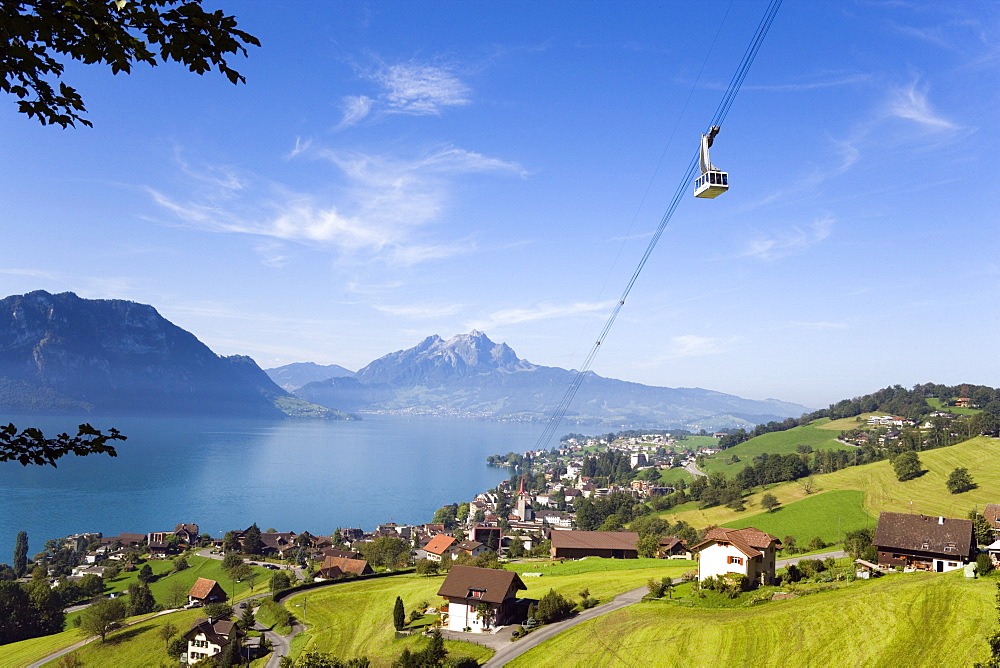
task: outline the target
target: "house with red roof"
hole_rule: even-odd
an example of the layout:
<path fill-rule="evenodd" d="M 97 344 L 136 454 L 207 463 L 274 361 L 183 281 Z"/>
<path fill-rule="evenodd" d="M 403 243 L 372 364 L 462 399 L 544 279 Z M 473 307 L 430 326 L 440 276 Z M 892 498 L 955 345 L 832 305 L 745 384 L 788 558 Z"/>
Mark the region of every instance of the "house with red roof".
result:
<path fill-rule="evenodd" d="M 698 577 L 700 582 L 709 577 L 725 577 L 730 574 L 744 575 L 752 584 L 772 583 L 775 576 L 776 551 L 781 547 L 780 540 L 776 537 L 753 527 L 741 529 L 731 529 L 718 527 L 709 530 L 702 542 L 690 548 L 698 559 Z"/>
<path fill-rule="evenodd" d="M 431 539 L 423 548 L 427 555 L 428 560 L 440 562 L 445 554 L 456 541 L 453 537 L 442 534 L 438 534 Z"/>
<path fill-rule="evenodd" d="M 199 577 L 190 590 L 188 595 L 189 601 L 189 605 L 196 606 L 225 601 L 228 597 L 222 587 L 214 580 Z"/>

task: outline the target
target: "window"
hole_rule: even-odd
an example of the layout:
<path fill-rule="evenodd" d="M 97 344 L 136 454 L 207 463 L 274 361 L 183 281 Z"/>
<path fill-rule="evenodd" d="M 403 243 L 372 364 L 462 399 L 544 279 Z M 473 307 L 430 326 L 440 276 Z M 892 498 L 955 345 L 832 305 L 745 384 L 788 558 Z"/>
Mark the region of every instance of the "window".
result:
<path fill-rule="evenodd" d="M 729 556 L 727 563 L 730 564 L 742 565 L 743 561 L 742 557 L 733 556 Z"/>
<path fill-rule="evenodd" d="M 485 590 L 471 589 L 470 588 L 467 598 L 480 599 L 484 596 Z"/>

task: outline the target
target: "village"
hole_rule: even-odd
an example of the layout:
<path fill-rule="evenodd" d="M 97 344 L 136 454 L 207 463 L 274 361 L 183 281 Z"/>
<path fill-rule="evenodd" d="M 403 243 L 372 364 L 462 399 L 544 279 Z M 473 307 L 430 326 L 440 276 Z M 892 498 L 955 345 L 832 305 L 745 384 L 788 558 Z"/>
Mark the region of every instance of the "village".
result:
<path fill-rule="evenodd" d="M 412 616 L 432 615 L 434 621 L 421 629 L 428 634 L 434 629 L 454 641 L 490 635 L 513 640 L 571 613 L 572 605 L 555 617 L 539 614 L 540 599 L 519 596 L 541 572 L 508 569 L 513 564 L 547 565 L 586 559 L 616 560 L 661 559 L 684 566 L 684 571 L 660 587 L 688 581 L 707 590 L 740 592 L 795 581 L 801 574 L 794 564 L 818 560 L 810 553 L 794 558 L 782 538 L 755 527 L 733 528 L 710 526 L 697 529 L 680 523 L 632 522 L 631 528 L 615 524 L 615 514 L 591 516 L 597 507 L 629 507 L 648 514 L 658 498 L 684 493 L 683 486 L 659 484 L 660 472 L 682 467 L 697 472 L 697 458 L 719 452 L 708 444 L 685 449 L 668 434 L 645 434 L 604 440 L 567 438 L 555 449 L 495 458 L 509 463 L 514 476 L 468 501 L 441 507 L 428 524 L 383 523 L 370 532 L 359 528 L 340 528 L 330 536 L 251 527 L 228 532 L 221 539 L 199 531 L 197 523 L 179 523 L 173 528 L 108 536 L 82 532 L 48 544 L 48 551 L 35 556 L 36 573 L 43 566 L 51 587 L 100 581 L 151 562 L 178 561 L 194 556 L 222 562 L 229 580 L 198 577 L 182 600 L 162 601 L 160 607 L 204 608 L 207 614 L 180 631 L 173 651 L 189 665 L 223 655 L 233 643 L 253 658 L 280 646 L 281 637 L 266 625 L 234 622 L 230 616 L 252 607 L 246 600 L 234 609 L 228 606 L 252 593 L 261 570 L 271 571 L 270 596 L 276 602 L 294 593 L 337 584 L 404 573 L 445 576 L 436 594 L 440 598 Z M 990 503 L 976 519 L 882 511 L 866 543 L 819 554 L 831 567 L 835 559 L 850 558 L 851 578 L 867 579 L 894 572 L 946 572 L 962 569 L 972 578 L 1000 564 L 1000 504 Z M 886 429 L 902 425 L 893 415 L 868 417 L 865 428 Z M 603 460 L 613 468 L 592 476 Z M 577 609 L 589 607 L 585 596 Z M 396 632 L 407 630 L 396 621 Z"/>

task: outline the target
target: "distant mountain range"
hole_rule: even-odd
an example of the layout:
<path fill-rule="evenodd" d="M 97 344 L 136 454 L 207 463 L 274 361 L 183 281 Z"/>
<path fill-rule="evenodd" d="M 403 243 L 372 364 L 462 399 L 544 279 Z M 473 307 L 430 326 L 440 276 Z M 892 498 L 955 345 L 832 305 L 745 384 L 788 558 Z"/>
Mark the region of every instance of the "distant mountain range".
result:
<path fill-rule="evenodd" d="M 218 356 L 192 334 L 168 322 L 151 306 L 123 300 L 86 300 L 70 292 L 53 295 L 42 290 L 0 299 L 0 410 L 29 413 L 46 412 L 158 415 L 196 415 L 266 417 L 297 416 L 343 418 L 345 414 L 301 400 L 276 385 L 249 356 Z"/>
<path fill-rule="evenodd" d="M 268 376 L 284 390 L 291 392 L 311 382 L 326 380 L 331 378 L 348 377 L 354 377 L 356 373 L 336 364 L 322 365 L 310 362 L 288 364 L 277 368 L 267 370 Z"/>
<path fill-rule="evenodd" d="M 506 343 L 494 343 L 484 333 L 475 331 L 445 340 L 434 334 L 412 348 L 391 353 L 368 364 L 353 375 L 339 375 L 305 383 L 297 388 L 289 379 L 294 394 L 304 400 L 339 410 L 537 420 L 547 419 L 559 402 L 577 372 L 554 367 L 539 366 L 519 358 Z M 714 429 L 733 426 L 747 426 L 797 416 L 809 411 L 808 407 L 772 399 L 757 401 L 703 389 L 656 387 L 602 377 L 588 372 L 566 418 L 570 421 L 603 423 L 612 426 L 655 426 Z M 290 365 L 265 371 L 277 383 L 291 378 L 308 379 Z M 325 367 L 311 365 L 307 372 L 317 372 Z"/>

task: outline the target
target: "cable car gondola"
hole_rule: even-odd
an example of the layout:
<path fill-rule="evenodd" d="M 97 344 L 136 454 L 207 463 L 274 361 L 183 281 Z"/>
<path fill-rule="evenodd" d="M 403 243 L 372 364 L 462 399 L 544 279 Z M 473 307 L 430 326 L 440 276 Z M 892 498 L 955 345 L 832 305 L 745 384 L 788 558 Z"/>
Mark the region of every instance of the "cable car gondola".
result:
<path fill-rule="evenodd" d="M 702 198 L 714 198 L 728 190 L 728 173 L 718 169 L 711 164 L 709 153 L 709 149 L 712 145 L 714 139 L 720 130 L 720 126 L 712 126 L 709 133 L 701 137 L 700 165 L 701 175 L 694 183 L 694 196 Z"/>

